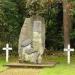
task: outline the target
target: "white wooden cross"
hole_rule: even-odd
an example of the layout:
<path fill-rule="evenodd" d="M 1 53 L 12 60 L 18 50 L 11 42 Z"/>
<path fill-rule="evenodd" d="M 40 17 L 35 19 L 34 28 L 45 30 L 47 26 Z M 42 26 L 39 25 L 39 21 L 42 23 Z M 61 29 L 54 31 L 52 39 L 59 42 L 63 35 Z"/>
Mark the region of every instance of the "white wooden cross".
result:
<path fill-rule="evenodd" d="M 6 62 L 8 62 L 9 54 L 9 50 L 12 50 L 12 48 L 10 48 L 8 43 L 7 43 L 5 48 L 2 49 L 5 50 L 6 50 Z"/>
<path fill-rule="evenodd" d="M 65 48 L 64 51 L 67 51 L 67 61 L 69 65 L 70 63 L 70 52 L 75 50 L 70 48 L 70 44 L 68 44 L 68 48 Z"/>

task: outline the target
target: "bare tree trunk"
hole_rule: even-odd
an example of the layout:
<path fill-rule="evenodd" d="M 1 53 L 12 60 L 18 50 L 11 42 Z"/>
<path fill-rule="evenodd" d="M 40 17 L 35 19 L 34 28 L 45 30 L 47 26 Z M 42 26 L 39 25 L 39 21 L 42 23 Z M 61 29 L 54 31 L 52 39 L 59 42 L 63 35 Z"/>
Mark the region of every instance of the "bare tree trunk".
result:
<path fill-rule="evenodd" d="M 68 44 L 70 44 L 70 35 L 69 37 L 70 32 L 70 28 L 71 22 L 70 17 L 70 13 L 68 0 L 63 0 L 63 21 L 64 33 L 64 48 L 67 48 Z"/>

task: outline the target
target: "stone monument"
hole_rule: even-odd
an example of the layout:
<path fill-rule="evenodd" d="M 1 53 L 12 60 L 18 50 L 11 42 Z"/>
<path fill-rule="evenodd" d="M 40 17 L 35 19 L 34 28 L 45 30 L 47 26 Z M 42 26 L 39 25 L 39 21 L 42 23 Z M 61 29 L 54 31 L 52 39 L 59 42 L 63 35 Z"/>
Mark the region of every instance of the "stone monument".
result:
<path fill-rule="evenodd" d="M 22 46 L 24 42 L 25 41 L 29 39 L 31 40 L 32 36 L 31 38 L 32 34 L 32 26 L 31 28 L 32 24 L 31 26 L 32 22 L 31 24 L 31 18 L 26 18 L 22 27 L 21 30 L 19 38 L 19 42 L 18 47 L 19 58 L 20 60 L 24 60 L 23 51 L 23 47 Z M 28 41 L 28 43 L 29 43 L 29 42 Z"/>
<path fill-rule="evenodd" d="M 44 19 L 40 16 L 34 16 L 30 18 L 26 18 L 24 23 L 22 27 L 19 39 L 19 48 L 18 52 L 19 54 L 19 58 L 21 61 L 25 61 L 31 63 L 41 63 L 42 61 L 42 56 L 44 52 L 45 44 L 45 26 Z"/>

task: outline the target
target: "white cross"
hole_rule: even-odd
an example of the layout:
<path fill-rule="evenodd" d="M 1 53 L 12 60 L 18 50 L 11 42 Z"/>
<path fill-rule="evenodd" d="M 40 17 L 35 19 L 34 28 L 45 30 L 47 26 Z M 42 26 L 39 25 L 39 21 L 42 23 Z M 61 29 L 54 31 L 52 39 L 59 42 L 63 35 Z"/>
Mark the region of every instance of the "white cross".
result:
<path fill-rule="evenodd" d="M 70 44 L 68 44 L 68 48 L 65 48 L 64 51 L 67 51 L 67 61 L 69 65 L 70 63 L 70 52 L 75 50 L 70 48 Z"/>
<path fill-rule="evenodd" d="M 5 48 L 2 49 L 5 50 L 6 50 L 6 62 L 8 62 L 9 54 L 9 50 L 12 50 L 12 48 L 10 48 L 8 43 L 7 43 Z"/>

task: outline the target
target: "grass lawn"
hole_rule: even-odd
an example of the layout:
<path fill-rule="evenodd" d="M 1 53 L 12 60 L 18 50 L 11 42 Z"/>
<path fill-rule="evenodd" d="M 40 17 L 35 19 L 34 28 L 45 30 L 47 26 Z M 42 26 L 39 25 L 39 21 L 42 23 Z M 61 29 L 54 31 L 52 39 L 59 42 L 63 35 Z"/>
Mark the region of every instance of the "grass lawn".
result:
<path fill-rule="evenodd" d="M 50 68 L 46 68 L 42 69 L 39 75 L 75 75 L 75 56 L 71 56 L 71 64 L 69 66 L 66 61 L 67 61 L 65 56 L 63 57 L 59 57 L 55 56 L 57 57 L 47 57 L 47 60 L 50 60 L 60 62 L 54 67 Z"/>
<path fill-rule="evenodd" d="M 5 70 L 9 67 L 7 67 L 3 65 L 7 64 L 5 60 L 6 60 L 4 55 L 3 58 L 1 55 L 0 57 L 0 72 Z M 16 62 L 18 59 L 18 57 L 15 57 L 13 56 L 9 58 L 9 63 L 12 62 Z"/>
<path fill-rule="evenodd" d="M 66 61 L 67 57 L 65 56 L 48 56 L 44 57 L 44 61 L 48 62 L 46 61 L 50 62 L 48 61 L 54 61 L 59 63 L 54 67 L 50 68 L 42 68 L 39 74 L 40 75 L 75 75 L 75 55 L 73 56 L 71 56 L 71 64 L 69 66 L 67 63 L 67 59 Z M 4 57 L 0 57 L 0 72 L 6 70 L 8 68 L 3 66 L 3 65 L 7 63 L 5 63 L 5 58 Z M 15 59 L 14 57 L 13 60 Z M 10 59 L 10 61 L 11 61 L 11 60 Z M 36 68 L 36 70 L 37 70 L 37 69 Z"/>
<path fill-rule="evenodd" d="M 52 68 L 45 68 L 41 70 L 40 75 L 75 75 L 75 64 L 68 65 L 66 64 L 58 64 L 60 65 L 56 65 L 56 67 Z"/>
<path fill-rule="evenodd" d="M 0 57 L 0 72 L 6 70 L 8 68 L 3 65 L 7 64 L 5 62 L 5 58 L 4 57 Z"/>

